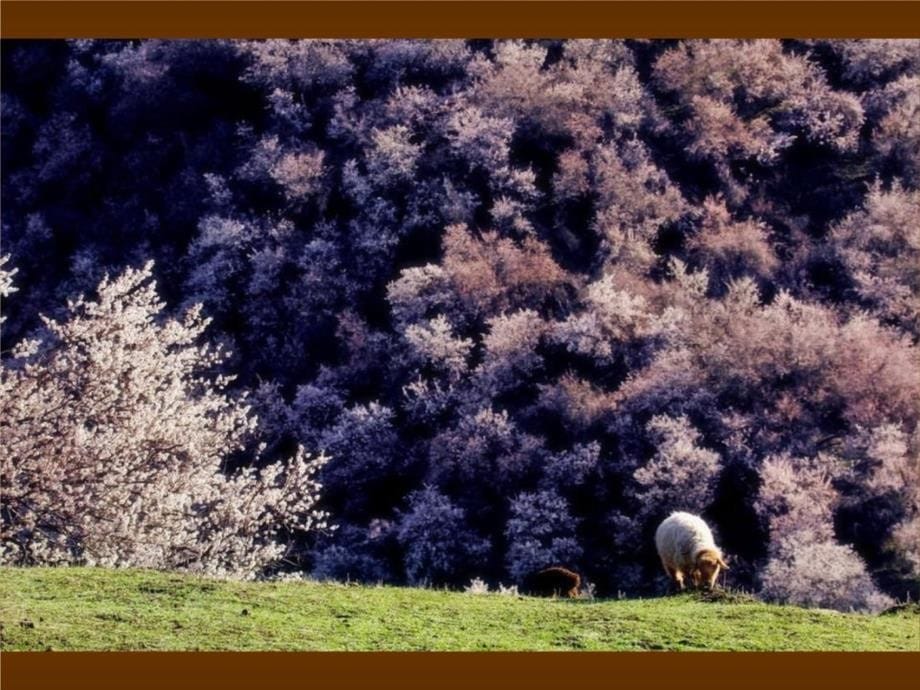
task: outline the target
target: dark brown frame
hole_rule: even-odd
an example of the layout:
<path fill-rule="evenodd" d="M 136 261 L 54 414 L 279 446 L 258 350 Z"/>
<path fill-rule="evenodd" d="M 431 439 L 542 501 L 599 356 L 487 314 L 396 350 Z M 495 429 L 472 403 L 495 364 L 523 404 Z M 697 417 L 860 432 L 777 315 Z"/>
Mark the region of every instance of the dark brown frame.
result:
<path fill-rule="evenodd" d="M 467 38 L 478 37 L 600 37 L 665 38 L 669 37 L 920 38 L 920 1 L 746 0 L 675 0 L 616 1 L 604 0 L 348 0 L 303 2 L 270 0 L 4 0 L 0 6 L 0 38 L 26 38 L 391 37 Z M 830 686 L 840 690 L 883 686 L 919 676 L 920 648 L 917 653 L 673 653 L 662 652 L 460 653 L 193 653 L 125 652 L 101 653 L 22 652 L 1 654 L 2 688 L 12 690 L 27 688 L 222 688 L 289 687 L 332 688 L 482 688 L 687 687 L 764 689 Z"/>

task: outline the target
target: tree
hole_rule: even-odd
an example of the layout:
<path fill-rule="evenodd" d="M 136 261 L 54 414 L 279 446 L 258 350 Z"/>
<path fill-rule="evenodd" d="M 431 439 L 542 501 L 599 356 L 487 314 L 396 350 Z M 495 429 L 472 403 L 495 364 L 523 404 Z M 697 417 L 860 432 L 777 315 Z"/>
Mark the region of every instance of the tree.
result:
<path fill-rule="evenodd" d="M 257 423 L 245 403 L 231 399 L 225 391 L 230 378 L 211 373 L 224 357 L 220 351 L 198 343 L 209 321 L 194 307 L 180 320 L 166 318 L 152 279 L 152 263 L 100 283 L 96 301 L 83 297 L 70 304 L 71 317 L 65 323 L 45 318 L 45 331 L 3 367 L 0 425 L 4 440 L 0 456 L 0 472 L 4 493 L 2 520 L 3 560 L 8 563 L 62 563 L 178 569 L 250 577 L 285 555 L 288 535 L 323 527 L 325 515 L 314 508 L 320 486 L 313 477 L 326 458 L 310 458 L 300 449 L 291 460 L 227 474 L 223 469 L 230 455 L 242 451 Z"/>
<path fill-rule="evenodd" d="M 918 92 L 919 75 L 908 74 L 884 89 L 880 99 L 883 105 L 884 113 L 873 135 L 873 143 L 880 153 L 893 159 L 901 168 L 903 177 L 916 188 L 920 182 L 920 127 L 916 124 L 920 110 L 920 96 Z"/>
<path fill-rule="evenodd" d="M 467 362 L 472 346 L 472 340 L 455 337 L 450 322 L 442 315 L 423 324 L 413 324 L 406 329 L 405 337 L 411 348 L 421 362 L 429 364 L 437 370 L 443 371 L 450 379 L 455 380 L 467 369 Z"/>
<path fill-rule="evenodd" d="M 520 307 L 537 307 L 567 283 L 568 275 L 555 261 L 547 246 L 536 237 L 527 236 L 519 243 L 501 236 L 496 232 L 482 232 L 480 240 L 465 226 L 453 226 L 446 229 L 444 236 L 444 257 L 443 266 L 455 294 L 469 316 L 480 317 L 499 313 L 513 304 Z"/>
<path fill-rule="evenodd" d="M 779 264 L 769 243 L 769 231 L 765 224 L 755 219 L 737 220 L 732 217 L 723 200 L 710 197 L 703 201 L 699 230 L 688 240 L 688 248 L 698 263 L 707 268 L 712 282 L 717 286 L 726 285 L 730 280 L 739 278 L 746 273 L 753 276 L 764 278 L 769 277 Z"/>
<path fill-rule="evenodd" d="M 428 486 L 410 495 L 408 512 L 402 518 L 398 531 L 398 538 L 405 550 L 405 569 L 410 582 L 417 584 L 459 583 L 466 581 L 467 575 L 482 563 L 489 546 L 487 540 L 469 530 L 463 510 L 452 503 L 450 499 L 432 487 Z"/>
<path fill-rule="evenodd" d="M 896 182 L 887 191 L 877 182 L 870 187 L 862 208 L 848 215 L 831 229 L 830 238 L 851 275 L 856 290 L 860 297 L 888 321 L 904 328 L 911 333 L 920 335 L 920 227 L 916 222 L 920 209 L 920 191 L 909 191 Z"/>
<path fill-rule="evenodd" d="M 810 460 L 777 455 L 766 460 L 761 474 L 763 483 L 757 505 L 761 515 L 770 523 L 770 559 L 762 573 L 764 593 L 769 598 L 794 604 L 842 609 L 852 608 L 877 612 L 892 604 L 892 600 L 878 591 L 859 556 L 849 547 L 836 542 L 832 521 L 833 510 L 838 498 L 828 479 L 828 470 L 832 467 L 833 459 L 818 457 Z"/>
<path fill-rule="evenodd" d="M 856 150 L 865 114 L 856 95 L 834 89 L 829 85 L 823 70 L 810 56 L 784 51 L 782 42 L 774 40 L 708 40 L 704 41 L 684 41 L 663 53 L 654 64 L 653 83 L 677 102 L 672 131 L 685 142 L 692 157 L 712 163 L 723 187 L 726 198 L 733 204 L 741 203 L 748 195 L 747 180 L 737 173 L 742 163 L 768 168 L 779 163 L 784 153 L 798 141 L 805 141 L 818 147 L 841 152 Z"/>
<path fill-rule="evenodd" d="M 719 455 L 698 445 L 700 435 L 685 417 L 656 416 L 650 421 L 648 427 L 657 444 L 657 451 L 654 457 L 635 472 L 634 477 L 639 487 L 638 498 L 642 504 L 641 512 L 662 517 L 675 510 L 685 510 L 695 513 L 703 513 L 713 500 L 720 468 Z"/>
<path fill-rule="evenodd" d="M 546 324 L 534 310 L 523 310 L 490 318 L 488 322 L 489 333 L 483 338 L 484 350 L 484 360 L 477 372 L 483 385 L 491 391 L 498 392 L 512 386 L 516 383 L 531 379 L 541 364 L 541 358 L 536 350 L 546 329 Z"/>
<path fill-rule="evenodd" d="M 4 300 L 18 290 L 14 286 L 13 277 L 17 272 L 16 268 L 11 269 L 5 268 L 9 260 L 9 255 L 0 256 L 0 299 Z M 0 314 L 0 324 L 1 326 L 6 317 Z"/>
<path fill-rule="evenodd" d="M 860 39 L 855 40 L 821 41 L 822 44 L 839 55 L 845 66 L 843 75 L 848 81 L 861 86 L 871 86 L 879 82 L 888 81 L 908 70 L 920 68 L 920 44 L 915 40 L 892 39 Z"/>
<path fill-rule="evenodd" d="M 385 498 L 379 495 L 381 484 L 399 473 L 401 459 L 398 453 L 398 436 L 393 424 L 394 412 L 388 407 L 373 402 L 366 405 L 356 405 L 345 410 L 337 419 L 320 437 L 320 447 L 335 459 L 323 468 L 321 476 L 325 489 L 325 501 L 334 506 L 335 514 L 356 521 L 368 517 L 368 506 L 378 505 Z"/>
<path fill-rule="evenodd" d="M 654 164 L 648 150 L 640 140 L 630 139 L 619 145 L 598 146 L 592 153 L 595 192 L 597 199 L 593 228 L 602 241 L 602 249 L 609 264 L 641 274 L 650 270 L 655 261 L 654 242 L 660 229 L 667 224 L 676 222 L 686 210 L 686 204 L 679 190 L 672 182 L 665 171 Z"/>
<path fill-rule="evenodd" d="M 581 556 L 581 550 L 575 537 L 576 523 L 570 514 L 567 502 L 552 490 L 533 493 L 521 493 L 512 500 L 510 514 L 506 529 L 508 548 L 506 559 L 509 575 L 519 583 L 528 575 L 543 568 L 558 565 L 573 566 Z"/>

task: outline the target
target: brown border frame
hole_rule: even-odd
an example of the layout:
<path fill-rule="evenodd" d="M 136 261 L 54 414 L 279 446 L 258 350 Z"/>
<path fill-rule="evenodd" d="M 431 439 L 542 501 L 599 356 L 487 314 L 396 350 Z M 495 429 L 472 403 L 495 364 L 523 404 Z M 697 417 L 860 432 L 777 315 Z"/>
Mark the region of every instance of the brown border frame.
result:
<path fill-rule="evenodd" d="M 7 38 L 188 38 L 337 37 L 370 38 L 393 37 L 466 38 L 484 37 L 553 38 L 569 37 L 604 38 L 780 37 L 785 38 L 920 37 L 920 3 L 909 0 L 567 0 L 438 0 L 317 0 L 310 2 L 279 0 L 4 0 L 0 5 L 0 35 Z"/>
<path fill-rule="evenodd" d="M 451 690 L 528 688 L 534 690 L 594 687 L 680 687 L 717 689 L 774 690 L 778 687 L 832 687 L 836 690 L 860 690 L 891 685 L 917 675 L 920 653 L 875 652 L 849 653 L 687 652 L 548 652 L 526 653 L 492 652 L 316 652 L 310 653 L 254 652 L 159 653 L 155 652 L 17 652 L 2 655 L 3 687 L 10 690 L 73 688 L 97 688 L 101 690 L 139 690 L 220 688 L 226 690 L 281 687 L 356 690 L 366 688 L 409 690 Z"/>
<path fill-rule="evenodd" d="M 302 2 L 271 0 L 4 0 L 0 5 L 0 38 L 23 38 L 398 37 L 644 37 L 920 38 L 920 3 L 906 0 L 697 1 L 485 0 L 349 0 Z M 657 653 L 653 652 L 519 653 L 312 653 L 6 652 L 0 658 L 2 688 L 184 688 L 220 687 L 224 690 L 281 685 L 327 689 L 377 687 L 461 689 L 526 686 L 533 690 L 573 686 L 671 686 L 744 687 L 752 690 L 830 685 L 838 690 L 863 689 L 918 675 L 920 650 L 916 653 Z"/>

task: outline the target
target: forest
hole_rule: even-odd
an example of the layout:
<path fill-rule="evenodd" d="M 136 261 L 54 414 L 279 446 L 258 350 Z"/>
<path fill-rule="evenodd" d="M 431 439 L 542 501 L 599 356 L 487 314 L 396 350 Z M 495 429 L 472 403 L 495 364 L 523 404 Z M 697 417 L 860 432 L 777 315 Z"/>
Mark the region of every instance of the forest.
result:
<path fill-rule="evenodd" d="M 178 570 L 252 579 L 300 574 L 317 579 L 461 588 L 477 577 L 494 586 L 514 584 L 538 568 L 560 563 L 583 574 L 599 596 L 659 594 L 667 585 L 652 541 L 656 526 L 675 509 L 704 515 L 730 560 L 727 584 L 775 602 L 877 612 L 920 591 L 920 40 L 397 40 L 2 41 L 0 487 L 0 562 L 6 565 L 70 564 Z"/>

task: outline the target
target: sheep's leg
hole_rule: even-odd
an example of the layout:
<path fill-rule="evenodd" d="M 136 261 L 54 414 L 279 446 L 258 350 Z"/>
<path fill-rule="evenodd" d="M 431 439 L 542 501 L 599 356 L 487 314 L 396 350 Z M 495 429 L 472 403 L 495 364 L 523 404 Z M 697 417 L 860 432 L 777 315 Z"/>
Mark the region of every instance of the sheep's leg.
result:
<path fill-rule="evenodd" d="M 677 569 L 665 564 L 664 567 L 672 586 L 682 591 L 684 588 L 683 574 Z"/>
<path fill-rule="evenodd" d="M 679 591 L 684 591 L 685 587 L 684 574 L 679 570 L 674 570 L 674 581 L 677 586 Z"/>
<path fill-rule="evenodd" d="M 676 582 L 675 573 L 675 569 L 671 567 L 669 563 L 663 557 L 661 560 L 663 568 L 670 582 L 673 584 Z"/>

